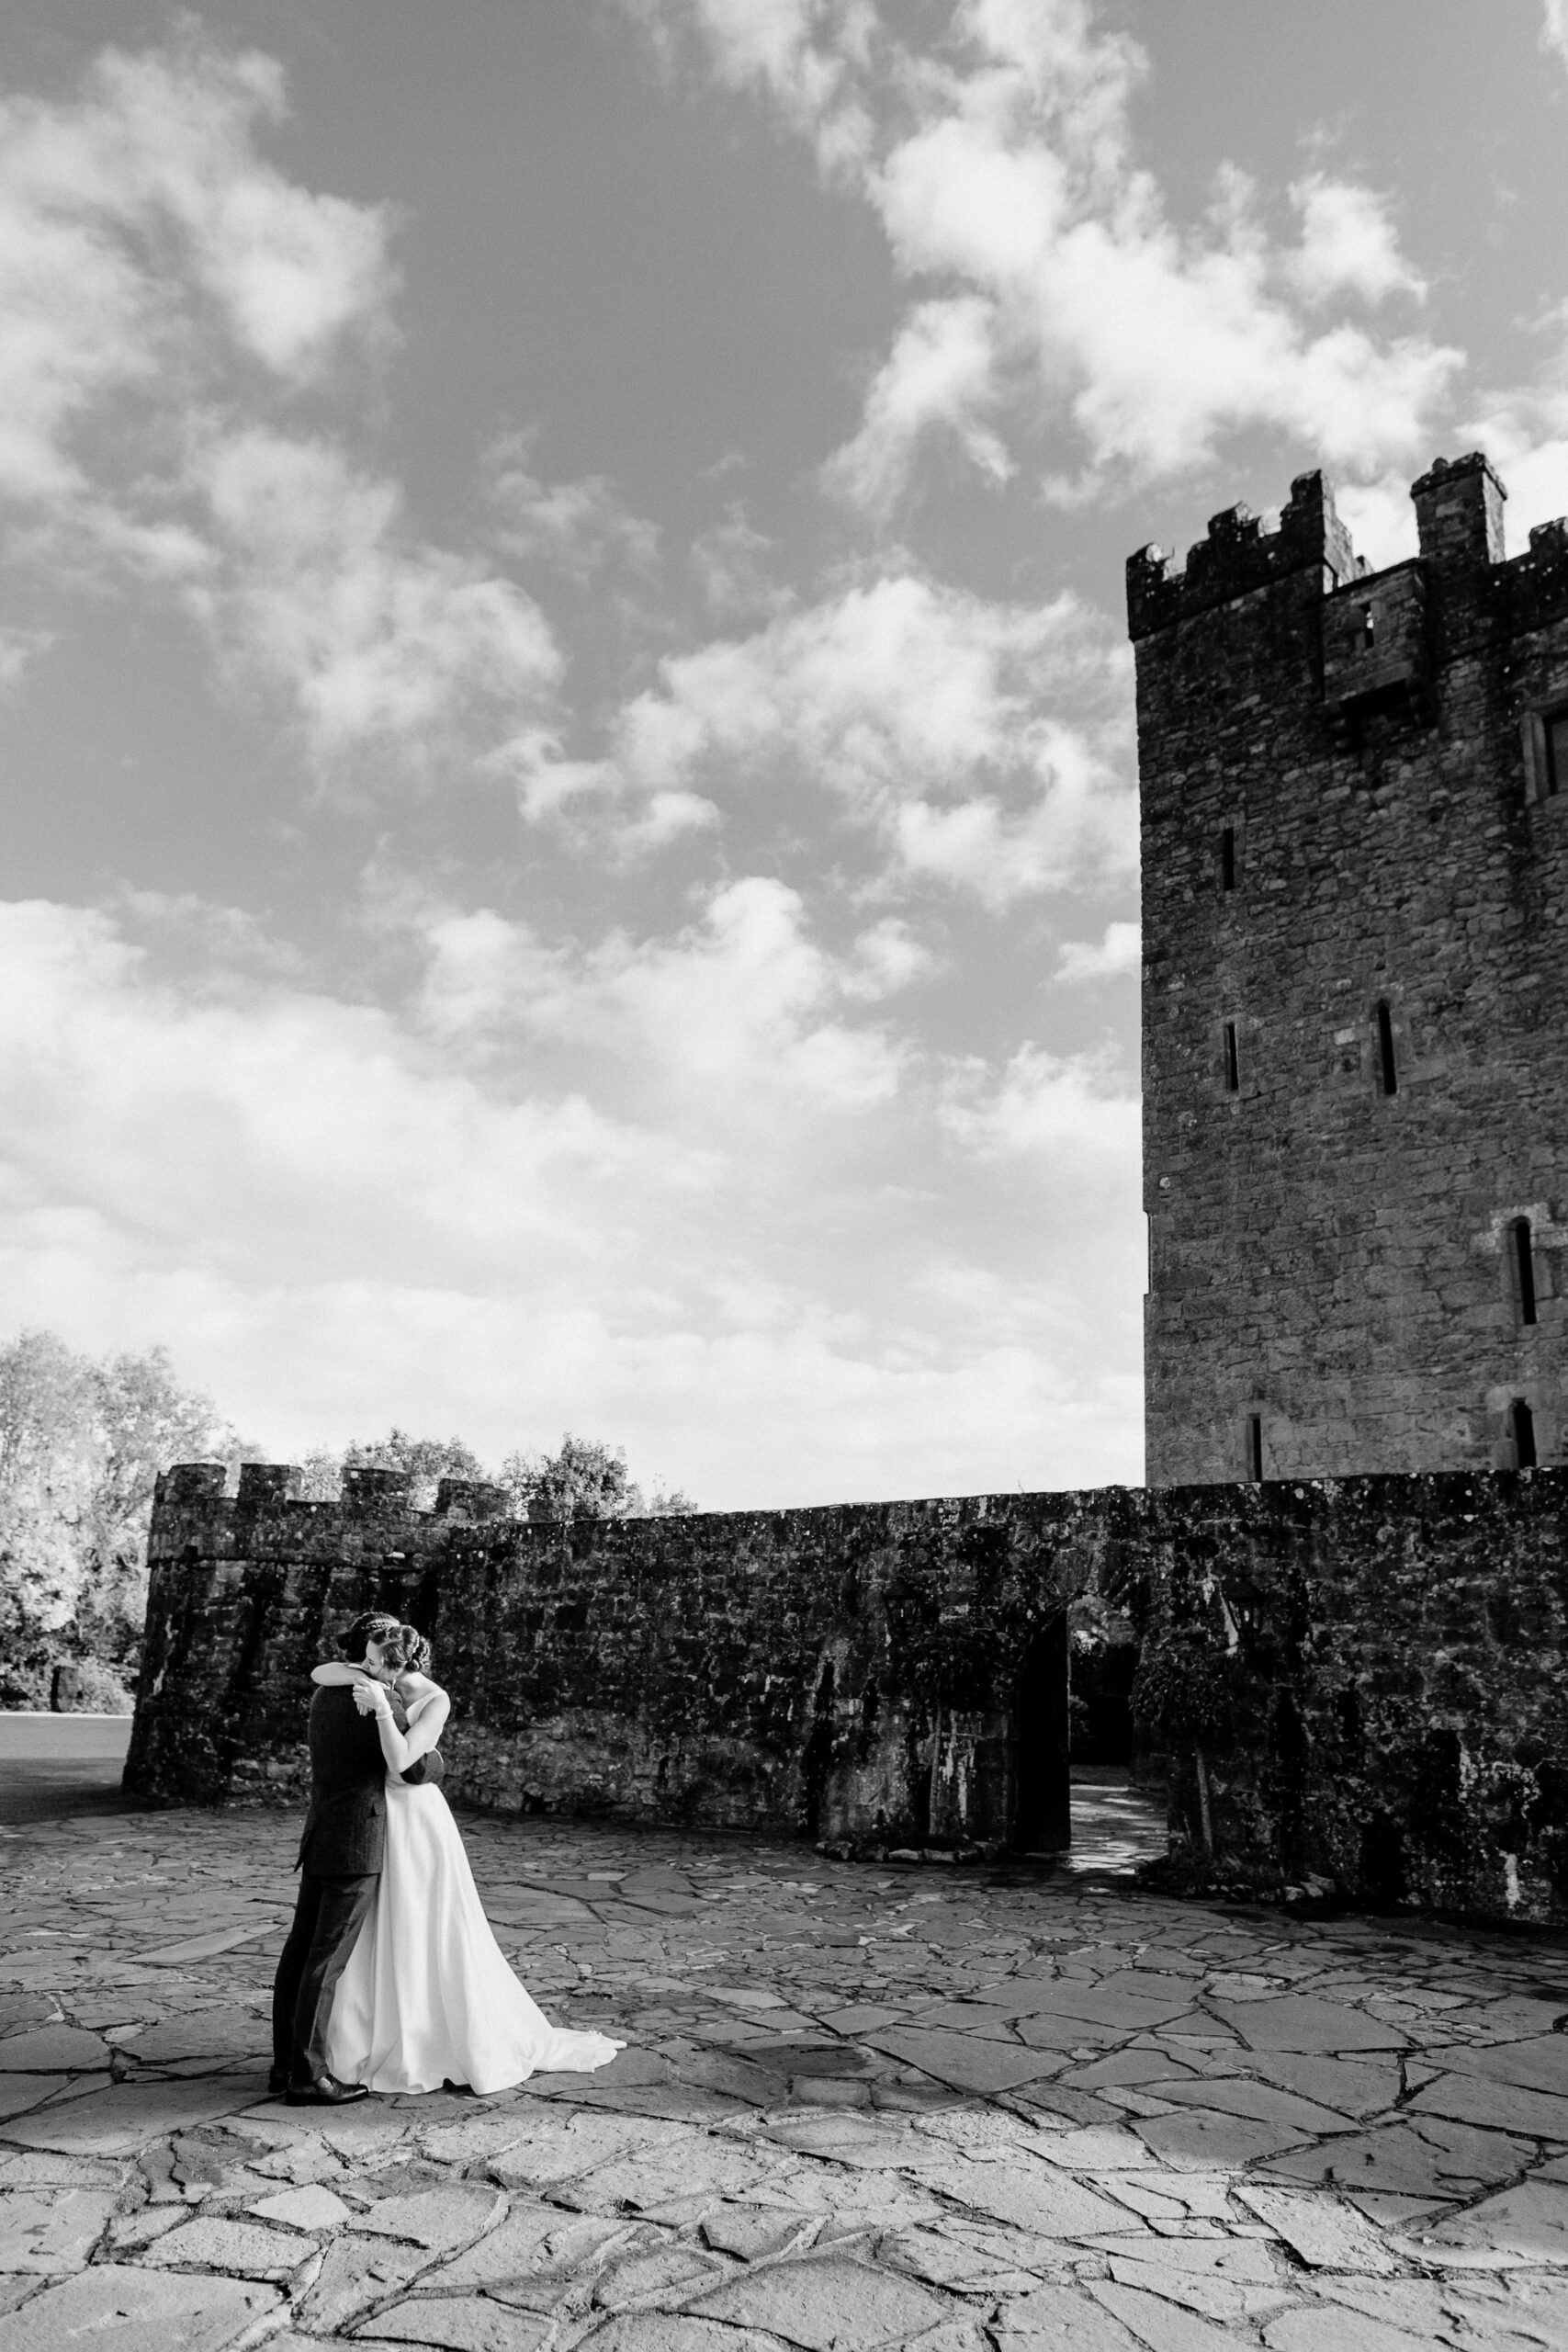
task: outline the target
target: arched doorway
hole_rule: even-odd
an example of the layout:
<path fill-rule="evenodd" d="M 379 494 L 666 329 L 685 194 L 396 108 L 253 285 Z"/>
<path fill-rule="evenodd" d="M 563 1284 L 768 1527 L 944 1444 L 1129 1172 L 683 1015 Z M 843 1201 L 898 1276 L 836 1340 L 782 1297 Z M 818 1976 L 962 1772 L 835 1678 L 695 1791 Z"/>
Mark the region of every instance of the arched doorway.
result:
<path fill-rule="evenodd" d="M 1065 1611 L 1033 1634 L 1021 1662 L 1015 1689 L 1012 1724 L 1014 1750 L 1012 1848 L 1019 1852 L 1061 1852 L 1071 1845 L 1068 1719 L 1069 1675 L 1068 1627 Z"/>

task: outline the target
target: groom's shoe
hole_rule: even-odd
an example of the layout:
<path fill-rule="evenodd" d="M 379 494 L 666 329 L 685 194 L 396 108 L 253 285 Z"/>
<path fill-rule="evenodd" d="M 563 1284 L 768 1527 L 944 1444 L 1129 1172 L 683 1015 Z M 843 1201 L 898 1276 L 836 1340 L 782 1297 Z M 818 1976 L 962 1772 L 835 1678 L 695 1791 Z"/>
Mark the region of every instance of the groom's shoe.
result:
<path fill-rule="evenodd" d="M 342 2083 L 329 2073 L 324 2072 L 304 2083 L 289 2082 L 284 2093 L 286 2103 L 294 2106 L 315 2104 L 335 2106 L 355 2102 L 369 2096 L 365 2085 Z"/>
<path fill-rule="evenodd" d="M 289 2087 L 290 2078 L 287 2069 L 273 2066 L 269 2071 L 267 2091 L 268 2097 L 283 2097 Z"/>

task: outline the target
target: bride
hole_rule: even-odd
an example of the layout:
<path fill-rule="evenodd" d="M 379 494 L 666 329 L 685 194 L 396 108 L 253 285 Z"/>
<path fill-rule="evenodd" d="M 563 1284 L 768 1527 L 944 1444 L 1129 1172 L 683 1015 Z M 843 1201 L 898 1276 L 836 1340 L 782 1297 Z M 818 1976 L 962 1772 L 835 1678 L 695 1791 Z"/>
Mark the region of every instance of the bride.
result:
<path fill-rule="evenodd" d="M 591 2071 L 609 2062 L 625 2044 L 597 2032 L 554 2029 L 521 1984 L 498 1946 L 480 1903 L 459 1830 L 437 1784 L 410 1785 L 400 1775 L 435 1747 L 450 1712 L 450 1697 L 429 1675 L 430 1645 L 412 1629 L 389 1619 L 378 1643 L 378 1657 L 406 1712 L 407 1733 L 399 1728 L 386 1679 L 366 1668 L 336 1660 L 315 1667 L 311 1678 L 317 1684 L 350 1684 L 360 1713 L 373 1713 L 387 1769 L 385 1855 L 374 1910 L 338 1982 L 327 2041 L 332 2074 L 380 2093 L 425 2092 L 449 2086 L 488 2094 L 515 2085 L 536 2071 Z"/>

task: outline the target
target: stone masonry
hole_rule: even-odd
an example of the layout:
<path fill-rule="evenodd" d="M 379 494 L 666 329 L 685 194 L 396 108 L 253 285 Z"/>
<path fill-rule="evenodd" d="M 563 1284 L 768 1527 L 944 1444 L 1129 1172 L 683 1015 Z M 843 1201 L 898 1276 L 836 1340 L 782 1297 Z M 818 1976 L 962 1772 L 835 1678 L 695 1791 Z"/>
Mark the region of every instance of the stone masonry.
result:
<path fill-rule="evenodd" d="M 288 1500 L 288 1471 L 248 1464 L 231 1498 L 216 1465 L 168 1473 L 155 1506 L 145 1660 L 126 1775 L 128 1792 L 156 1803 L 304 1802 L 307 1673 L 361 1608 L 391 1607 L 430 1633 L 457 1710 L 445 1741 L 452 1795 L 491 1811 L 805 1836 L 837 1852 L 959 1855 L 1066 1843 L 1066 1620 L 1077 1593 L 1110 1595 L 1185 1682 L 1212 1689 L 1214 1726 L 1167 1721 L 1174 1858 L 1196 1884 L 1216 1880 L 1276 1895 L 1318 1876 L 1354 1900 L 1539 1925 L 1568 1922 L 1568 1691 L 1562 1670 L 1568 1602 L 1562 1525 L 1568 1471 L 1089 1491 L 628 1521 L 516 1522 L 488 1514 L 494 1496 L 449 1484 L 433 1512 L 408 1510 L 406 1483 L 386 1472 L 352 1473 L 340 1505 Z M 1196 1758 L 1201 1745 L 1213 1842 L 1209 1855 Z"/>
<path fill-rule="evenodd" d="M 1568 524 L 1532 530 L 1528 554 L 1504 560 L 1501 484 L 1482 455 L 1438 463 L 1414 486 L 1420 555 L 1377 573 L 1357 558 L 1320 475 L 1302 476 L 1272 532 L 1240 506 L 1216 517 L 1179 573 L 1151 547 L 1128 562 L 1129 622 L 1136 651 L 1143 838 L 1145 1187 L 1150 1241 L 1145 1367 L 1147 1473 L 1151 1484 L 1526 1466 L 1563 1458 L 1568 1204 L 1562 1173 L 1568 1079 Z"/>

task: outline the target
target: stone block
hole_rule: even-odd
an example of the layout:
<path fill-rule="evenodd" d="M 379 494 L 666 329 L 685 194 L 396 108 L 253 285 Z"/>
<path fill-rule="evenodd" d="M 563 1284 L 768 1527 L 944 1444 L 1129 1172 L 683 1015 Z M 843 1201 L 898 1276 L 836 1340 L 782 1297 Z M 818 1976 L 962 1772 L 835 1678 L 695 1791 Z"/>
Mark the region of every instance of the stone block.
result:
<path fill-rule="evenodd" d="M 941 2323 L 946 2308 L 915 2281 L 874 2271 L 845 2256 L 807 2256 L 744 2274 L 689 2303 L 692 2315 L 759 2329 L 815 2352 L 872 2352 L 872 2347 L 906 2346 Z"/>
<path fill-rule="evenodd" d="M 23 2308 L 0 2317 L 0 2352 L 77 2352 L 84 2343 L 112 2340 L 116 2352 L 220 2352 L 275 2309 L 280 2298 L 273 2288 L 231 2278 L 163 2276 L 140 2268 L 106 2263 L 32 2296 Z"/>
<path fill-rule="evenodd" d="M 118 2202 L 115 2193 L 99 2189 L 10 2188 L 0 2190 L 0 2272 L 64 2274 L 84 2267 L 92 2250 L 105 2230 Z"/>
<path fill-rule="evenodd" d="M 161 2236 L 140 2257 L 143 2263 L 156 2267 L 205 2268 L 257 2279 L 286 2280 L 300 2268 L 314 2249 L 307 2239 L 249 2222 L 203 2216 Z"/>

